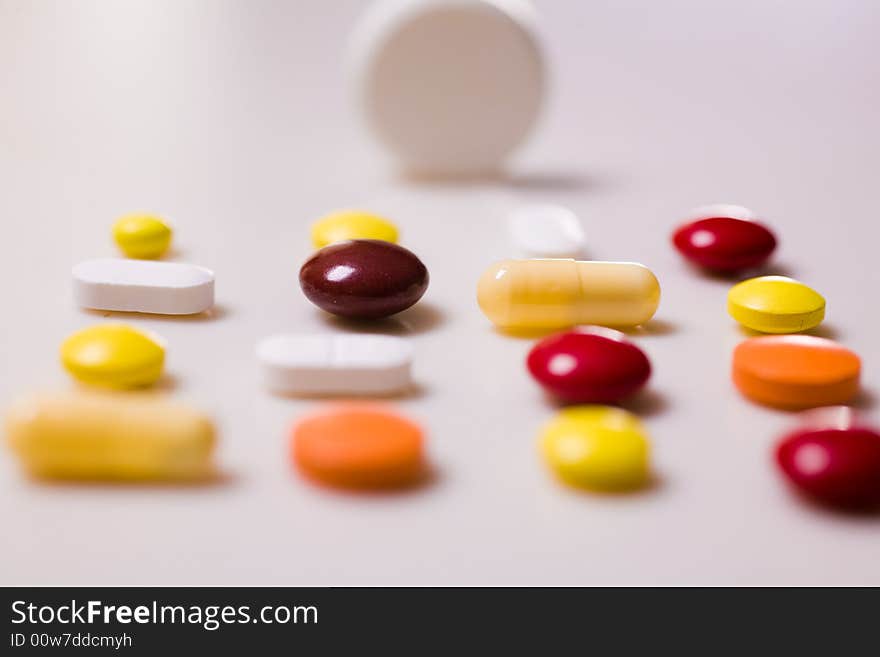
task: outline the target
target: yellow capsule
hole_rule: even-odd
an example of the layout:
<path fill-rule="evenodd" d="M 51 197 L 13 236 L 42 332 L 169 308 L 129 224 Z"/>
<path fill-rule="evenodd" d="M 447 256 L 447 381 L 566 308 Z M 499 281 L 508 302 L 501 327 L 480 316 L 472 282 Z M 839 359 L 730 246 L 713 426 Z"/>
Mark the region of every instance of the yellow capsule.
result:
<path fill-rule="evenodd" d="M 485 271 L 478 284 L 477 295 L 479 305 L 485 315 L 499 327 L 516 330 L 563 328 L 581 324 L 627 327 L 640 325 L 651 319 L 659 306 L 660 288 L 657 279 L 649 269 L 639 263 L 580 261 L 570 259 L 530 259 L 526 260 L 507 260 L 494 264 Z"/>
<path fill-rule="evenodd" d="M 329 214 L 314 223 L 311 230 L 312 241 L 315 248 L 320 248 L 336 242 L 354 239 L 373 239 L 396 243 L 398 239 L 398 230 L 393 223 L 377 215 L 357 210 L 344 210 Z"/>
<path fill-rule="evenodd" d="M 6 415 L 6 438 L 27 472 L 36 477 L 75 480 L 190 480 L 207 478 L 213 474 L 212 456 L 215 439 L 212 422 L 199 412 L 149 393 L 80 391 L 36 395 L 17 400 Z"/>
<path fill-rule="evenodd" d="M 169 248 L 172 237 L 172 229 L 158 217 L 147 214 L 129 214 L 119 219 L 113 226 L 113 236 L 116 243 L 127 257 L 141 259 L 153 259 L 161 257 Z"/>
<path fill-rule="evenodd" d="M 68 337 L 62 344 L 60 353 L 63 366 L 76 379 L 87 384 L 119 389 L 149 386 L 156 382 L 162 374 L 165 351 L 160 338 L 138 330 L 125 324 L 102 324 L 80 330 Z"/>
<path fill-rule="evenodd" d="M 644 486 L 649 480 L 649 441 L 639 420 L 632 414 L 615 407 L 590 405 L 569 407 L 563 410 L 541 430 L 540 447 L 546 461 L 562 480 L 573 486 L 608 492 L 626 491 Z"/>
<path fill-rule="evenodd" d="M 738 322 L 747 328 L 766 333 L 792 333 L 807 330 L 820 324 L 825 316 L 825 299 L 810 287 L 790 278 L 779 276 L 764 276 L 744 281 L 732 287 L 728 294 L 728 312 Z"/>

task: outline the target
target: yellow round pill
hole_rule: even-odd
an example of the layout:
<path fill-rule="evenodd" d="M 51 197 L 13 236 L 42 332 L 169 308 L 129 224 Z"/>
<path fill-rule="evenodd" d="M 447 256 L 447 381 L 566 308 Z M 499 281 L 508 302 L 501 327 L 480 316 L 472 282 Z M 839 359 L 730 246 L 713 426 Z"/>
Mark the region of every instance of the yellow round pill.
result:
<path fill-rule="evenodd" d="M 540 431 L 540 448 L 546 461 L 562 480 L 573 486 L 607 492 L 629 491 L 643 486 L 649 481 L 649 459 L 650 445 L 642 424 L 634 415 L 619 408 L 595 405 L 569 407 L 563 410 Z"/>
<path fill-rule="evenodd" d="M 744 326 L 759 332 L 783 334 L 804 331 L 819 325 L 824 318 L 825 312 L 825 299 L 813 289 L 791 278 L 779 276 L 764 276 L 744 281 L 734 286 L 728 293 L 728 312 L 737 321 Z"/>
<path fill-rule="evenodd" d="M 322 248 L 330 244 L 351 239 L 373 239 L 396 243 L 398 239 L 398 231 L 395 225 L 382 217 L 359 210 L 345 210 L 332 213 L 316 221 L 313 225 L 311 231 L 312 242 L 315 248 Z"/>
<path fill-rule="evenodd" d="M 138 330 L 125 324 L 102 324 L 83 329 L 69 336 L 63 343 L 60 350 L 62 364 L 73 377 L 84 383 L 105 387 L 122 389 L 148 386 L 156 382 L 162 373 L 165 353 L 164 347 L 158 337 Z"/>
<path fill-rule="evenodd" d="M 155 259 L 163 255 L 169 248 L 172 237 L 172 230 L 166 223 L 156 216 L 145 214 L 129 214 L 119 219 L 113 226 L 113 238 L 125 255 L 131 258 L 146 259 Z"/>

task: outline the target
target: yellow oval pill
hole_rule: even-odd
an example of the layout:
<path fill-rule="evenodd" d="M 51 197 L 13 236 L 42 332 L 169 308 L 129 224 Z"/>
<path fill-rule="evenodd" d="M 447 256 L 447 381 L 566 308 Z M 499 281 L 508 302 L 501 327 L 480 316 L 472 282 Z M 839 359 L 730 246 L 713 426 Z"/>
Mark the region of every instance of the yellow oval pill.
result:
<path fill-rule="evenodd" d="M 737 321 L 745 327 L 761 332 L 782 334 L 804 331 L 819 325 L 824 318 L 825 312 L 825 299 L 811 288 L 791 278 L 779 276 L 764 276 L 744 281 L 734 286 L 728 293 L 728 312 Z"/>
<path fill-rule="evenodd" d="M 158 258 L 166 252 L 170 245 L 172 237 L 172 229 L 158 217 L 147 214 L 129 214 L 119 219 L 113 226 L 113 236 L 116 243 L 127 257 L 142 259 L 153 259 Z"/>
<path fill-rule="evenodd" d="M 649 442 L 641 423 L 634 415 L 619 408 L 595 405 L 569 407 L 563 410 L 540 431 L 540 447 L 546 461 L 562 480 L 573 486 L 607 492 L 616 492 L 634 489 L 645 485 L 649 479 Z"/>
<path fill-rule="evenodd" d="M 66 370 L 77 380 L 88 384 L 121 389 L 148 386 L 154 383 L 162 374 L 165 350 L 159 338 L 124 324 L 102 324 L 81 330 L 68 337 L 61 346 L 61 360 Z"/>
<path fill-rule="evenodd" d="M 329 214 L 314 223 L 311 230 L 312 244 L 317 248 L 322 248 L 330 244 L 351 239 L 373 239 L 396 243 L 398 239 L 398 230 L 394 224 L 380 216 L 357 210 L 344 210 Z"/>

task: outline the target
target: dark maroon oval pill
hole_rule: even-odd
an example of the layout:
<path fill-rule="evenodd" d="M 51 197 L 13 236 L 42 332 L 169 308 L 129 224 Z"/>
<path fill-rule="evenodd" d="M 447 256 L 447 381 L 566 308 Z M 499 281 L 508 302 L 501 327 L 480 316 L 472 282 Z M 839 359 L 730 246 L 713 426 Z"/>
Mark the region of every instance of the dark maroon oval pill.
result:
<path fill-rule="evenodd" d="M 351 240 L 330 245 L 318 251 L 302 266 L 299 276 L 301 288 L 308 299 L 323 310 L 342 317 L 358 319 L 376 319 L 389 316 L 409 308 L 421 298 L 428 287 L 429 277 L 427 269 L 417 256 L 401 246 L 381 240 Z"/>

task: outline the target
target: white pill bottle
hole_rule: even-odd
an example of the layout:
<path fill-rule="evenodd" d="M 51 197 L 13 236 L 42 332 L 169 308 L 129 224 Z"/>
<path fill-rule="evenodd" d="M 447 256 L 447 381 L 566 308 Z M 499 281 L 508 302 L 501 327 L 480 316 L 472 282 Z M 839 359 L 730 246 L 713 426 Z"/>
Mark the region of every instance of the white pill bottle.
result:
<path fill-rule="evenodd" d="M 354 104 L 372 134 L 405 172 L 419 175 L 453 177 L 492 174 L 498 171 L 514 149 L 524 141 L 537 120 L 545 89 L 545 68 L 535 28 L 535 17 L 532 5 L 521 0 L 380 0 L 370 6 L 353 33 L 349 51 L 348 70 Z"/>

